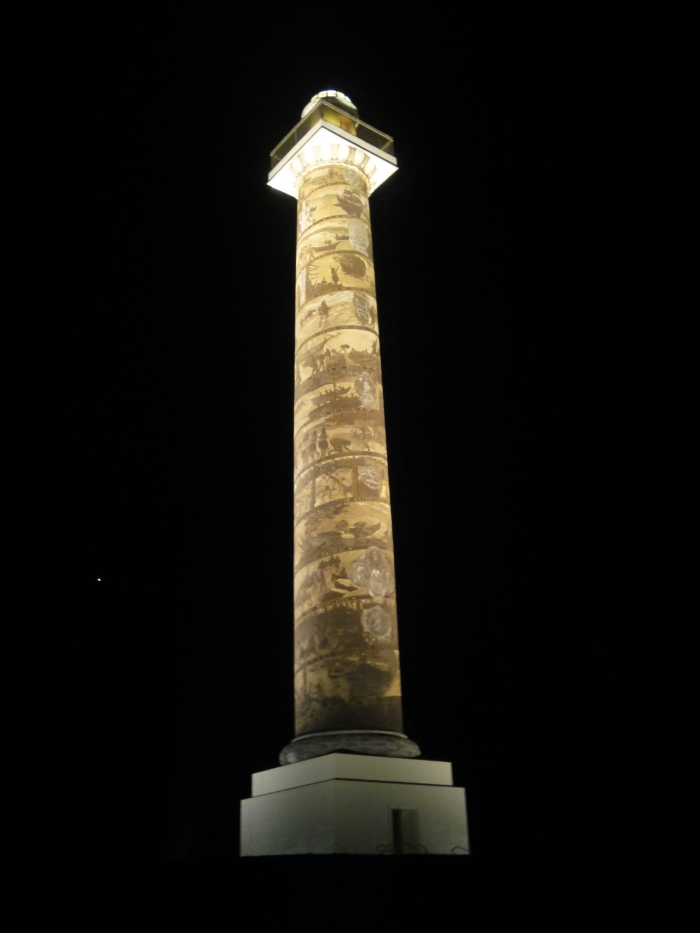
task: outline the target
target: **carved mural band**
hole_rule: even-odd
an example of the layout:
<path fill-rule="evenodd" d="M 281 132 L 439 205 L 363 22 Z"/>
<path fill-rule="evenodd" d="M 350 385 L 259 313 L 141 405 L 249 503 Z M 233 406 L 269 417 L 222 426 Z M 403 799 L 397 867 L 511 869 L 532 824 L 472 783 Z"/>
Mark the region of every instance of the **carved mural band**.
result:
<path fill-rule="evenodd" d="M 393 549 L 380 359 L 367 178 L 357 166 L 362 162 L 353 146 L 348 148 L 348 160 L 308 167 L 298 182 L 298 206 L 296 284 L 295 431 L 295 702 L 297 735 L 335 729 L 376 729 L 402 732 L 401 695 L 396 618 Z"/>

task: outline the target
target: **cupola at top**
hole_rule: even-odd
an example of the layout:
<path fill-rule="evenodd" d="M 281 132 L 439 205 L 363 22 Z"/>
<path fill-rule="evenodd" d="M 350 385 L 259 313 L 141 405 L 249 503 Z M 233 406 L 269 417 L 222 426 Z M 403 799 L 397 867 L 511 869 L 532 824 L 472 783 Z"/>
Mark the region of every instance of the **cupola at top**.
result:
<path fill-rule="evenodd" d="M 303 119 L 314 107 L 318 102 L 324 99 L 354 116 L 358 116 L 358 111 L 356 107 L 348 96 L 341 92 L 336 90 L 323 90 L 312 97 L 311 101 L 304 108 L 301 115 Z"/>

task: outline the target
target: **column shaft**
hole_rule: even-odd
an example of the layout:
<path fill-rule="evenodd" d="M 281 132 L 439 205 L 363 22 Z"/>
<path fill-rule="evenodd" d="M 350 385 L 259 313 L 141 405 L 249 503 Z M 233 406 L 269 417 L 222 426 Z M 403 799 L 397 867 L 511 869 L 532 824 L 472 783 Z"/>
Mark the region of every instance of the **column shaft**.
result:
<path fill-rule="evenodd" d="M 295 715 L 297 736 L 332 730 L 367 730 L 402 731 L 401 687 L 397 631 L 393 543 L 374 274 L 367 179 L 353 163 L 356 150 L 351 146 L 348 162 L 310 166 L 298 182 L 294 444 Z"/>

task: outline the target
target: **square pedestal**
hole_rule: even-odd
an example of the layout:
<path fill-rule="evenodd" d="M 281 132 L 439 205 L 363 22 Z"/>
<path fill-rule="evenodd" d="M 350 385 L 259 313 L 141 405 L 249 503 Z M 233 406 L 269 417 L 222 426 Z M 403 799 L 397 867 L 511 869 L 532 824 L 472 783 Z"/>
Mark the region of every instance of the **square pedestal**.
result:
<path fill-rule="evenodd" d="M 465 789 L 452 786 L 451 763 L 335 753 L 254 774 L 252 780 L 252 797 L 241 802 L 241 855 L 324 854 L 469 854 Z"/>

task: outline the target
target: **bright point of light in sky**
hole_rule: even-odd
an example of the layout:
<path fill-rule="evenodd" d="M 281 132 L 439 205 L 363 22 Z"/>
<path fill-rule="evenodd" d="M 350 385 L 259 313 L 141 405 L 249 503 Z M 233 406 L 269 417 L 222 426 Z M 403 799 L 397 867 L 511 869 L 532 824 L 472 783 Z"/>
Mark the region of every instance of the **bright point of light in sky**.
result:
<path fill-rule="evenodd" d="M 97 582 L 101 582 L 101 578 L 97 578 Z"/>

